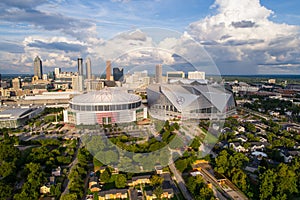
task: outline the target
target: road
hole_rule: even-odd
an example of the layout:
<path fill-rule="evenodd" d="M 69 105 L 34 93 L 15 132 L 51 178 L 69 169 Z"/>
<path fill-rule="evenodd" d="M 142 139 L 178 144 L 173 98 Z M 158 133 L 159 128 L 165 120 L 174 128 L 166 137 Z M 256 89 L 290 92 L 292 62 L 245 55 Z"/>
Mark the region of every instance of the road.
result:
<path fill-rule="evenodd" d="M 185 182 L 182 177 L 181 174 L 176 168 L 174 164 L 175 163 L 172 163 L 169 165 L 170 169 L 171 170 L 175 177 L 175 179 L 183 195 L 186 200 L 191 200 L 193 199 L 186 187 Z"/>
<path fill-rule="evenodd" d="M 269 120 L 272 118 L 270 116 L 263 114 L 253 110 L 248 109 L 248 108 L 243 107 L 239 107 L 236 109 L 241 111 L 242 110 L 253 115 L 255 115 L 259 117 L 263 118 L 267 120 Z"/>
<path fill-rule="evenodd" d="M 82 146 L 81 142 L 79 141 L 74 155 L 74 159 L 70 165 L 69 164 L 70 169 L 68 175 L 71 172 L 78 162 L 78 158 L 77 157 L 79 148 Z M 61 196 L 62 196 L 68 193 L 69 182 L 70 184 L 68 177 L 66 182 L 65 180 L 63 187 L 65 188 L 65 189 Z"/>

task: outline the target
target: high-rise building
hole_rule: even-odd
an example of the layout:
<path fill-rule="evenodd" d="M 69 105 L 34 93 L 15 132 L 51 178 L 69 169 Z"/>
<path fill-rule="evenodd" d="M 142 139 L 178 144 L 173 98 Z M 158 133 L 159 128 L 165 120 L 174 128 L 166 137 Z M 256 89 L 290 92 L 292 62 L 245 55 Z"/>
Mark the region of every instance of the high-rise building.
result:
<path fill-rule="evenodd" d="M 73 76 L 72 79 L 72 87 L 73 91 L 75 91 L 82 92 L 84 88 L 83 87 L 83 82 L 84 84 L 83 80 L 83 76 L 79 75 L 81 76 Z"/>
<path fill-rule="evenodd" d="M 106 80 L 110 80 L 111 74 L 111 61 L 109 60 L 107 61 L 106 62 Z"/>
<path fill-rule="evenodd" d="M 43 80 L 48 80 L 48 74 L 43 74 Z"/>
<path fill-rule="evenodd" d="M 88 79 L 92 79 L 92 75 L 91 62 L 90 58 L 87 58 L 86 63 L 86 78 Z"/>
<path fill-rule="evenodd" d="M 41 60 L 37 55 L 34 60 L 34 76 L 36 76 L 40 79 L 42 79 L 42 73 L 43 75 L 42 68 L 42 62 Z"/>
<path fill-rule="evenodd" d="M 167 72 L 167 79 L 168 81 L 172 79 L 178 79 L 176 80 L 181 79 L 185 78 L 185 73 L 182 71 L 171 71 Z"/>
<path fill-rule="evenodd" d="M 114 81 L 123 81 L 124 79 L 124 71 L 123 73 L 124 69 L 122 68 L 113 68 L 113 75 Z"/>
<path fill-rule="evenodd" d="M 78 71 L 79 75 L 83 76 L 83 59 L 82 58 L 78 58 Z"/>
<path fill-rule="evenodd" d="M 61 72 L 61 68 L 56 68 L 54 69 L 55 77 L 58 77 Z"/>
<path fill-rule="evenodd" d="M 205 72 L 197 71 L 193 71 L 195 72 L 188 72 L 188 79 L 200 79 L 205 80 Z"/>
<path fill-rule="evenodd" d="M 156 78 L 156 83 L 162 83 L 162 66 L 163 65 L 159 64 L 157 65 L 156 66 L 156 73 L 155 80 Z"/>
<path fill-rule="evenodd" d="M 12 81 L 12 86 L 14 90 L 19 90 L 21 87 L 21 82 L 19 78 L 14 78 Z"/>

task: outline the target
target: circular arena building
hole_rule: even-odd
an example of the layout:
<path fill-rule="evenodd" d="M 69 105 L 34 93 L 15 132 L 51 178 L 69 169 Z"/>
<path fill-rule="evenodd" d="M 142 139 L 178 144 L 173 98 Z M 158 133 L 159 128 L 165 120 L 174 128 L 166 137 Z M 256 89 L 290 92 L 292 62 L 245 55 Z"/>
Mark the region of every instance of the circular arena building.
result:
<path fill-rule="evenodd" d="M 142 100 L 140 96 L 133 94 L 127 93 L 126 90 L 119 88 L 105 88 L 105 89 L 97 91 L 90 92 L 79 95 L 73 97 L 69 103 L 69 109 L 64 111 L 64 121 L 67 123 L 72 123 L 76 125 L 87 125 L 104 124 L 125 123 L 137 121 L 147 117 L 147 108 L 143 106 L 141 102 Z"/>

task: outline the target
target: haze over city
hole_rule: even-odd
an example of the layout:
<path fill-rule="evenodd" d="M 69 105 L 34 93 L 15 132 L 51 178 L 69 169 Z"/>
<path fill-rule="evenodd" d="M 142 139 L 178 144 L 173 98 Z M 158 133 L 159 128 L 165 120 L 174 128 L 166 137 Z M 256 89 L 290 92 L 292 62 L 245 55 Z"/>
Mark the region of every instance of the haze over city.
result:
<path fill-rule="evenodd" d="M 100 74 L 105 68 L 106 52 L 117 46 L 126 49 L 133 45 L 140 47 L 149 46 L 156 39 L 150 37 L 148 33 L 142 30 L 146 27 L 157 27 L 176 31 L 183 36 L 190 36 L 202 45 L 216 64 L 222 74 L 296 74 L 300 72 L 299 58 L 300 48 L 299 29 L 300 25 L 299 14 L 299 1 L 244 0 L 188 1 L 173 0 L 139 1 L 129 0 L 91 1 L 55 0 L 50 1 L 34 0 L 3 0 L 0 4 L 1 37 L 0 44 L 1 73 L 33 73 L 33 60 L 36 56 L 40 56 L 43 62 L 44 72 L 51 71 L 56 67 L 60 67 L 64 71 L 76 71 L 78 57 L 91 58 L 93 73 Z M 180 43 L 181 37 L 175 37 L 168 35 L 164 40 L 159 42 L 158 47 L 170 49 L 169 42 Z M 114 38 L 118 33 L 123 33 L 123 37 Z"/>

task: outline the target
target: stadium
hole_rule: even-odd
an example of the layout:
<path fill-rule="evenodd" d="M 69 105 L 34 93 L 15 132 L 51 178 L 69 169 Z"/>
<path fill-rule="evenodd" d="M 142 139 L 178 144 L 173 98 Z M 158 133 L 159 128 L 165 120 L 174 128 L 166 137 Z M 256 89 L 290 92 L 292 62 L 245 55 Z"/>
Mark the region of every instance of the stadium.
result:
<path fill-rule="evenodd" d="M 147 89 L 148 108 L 150 116 L 162 120 L 173 119 L 175 118 L 183 120 L 194 119 L 221 119 L 235 112 L 235 102 L 232 93 L 218 85 L 210 85 L 203 82 L 204 81 L 182 79 L 168 84 L 156 84 L 150 85 Z"/>
<path fill-rule="evenodd" d="M 104 124 L 125 123 L 137 121 L 141 120 L 147 117 L 147 108 L 142 105 L 141 101 L 141 97 L 134 94 L 127 93 L 124 89 L 118 88 L 105 88 L 102 90 L 90 92 L 75 96 L 70 100 L 68 109 L 64 111 L 64 121 L 67 123 L 71 123 L 77 125 L 89 125 Z"/>

